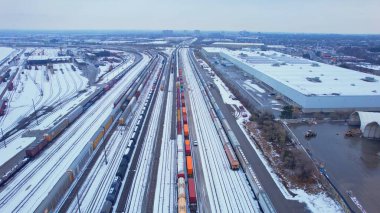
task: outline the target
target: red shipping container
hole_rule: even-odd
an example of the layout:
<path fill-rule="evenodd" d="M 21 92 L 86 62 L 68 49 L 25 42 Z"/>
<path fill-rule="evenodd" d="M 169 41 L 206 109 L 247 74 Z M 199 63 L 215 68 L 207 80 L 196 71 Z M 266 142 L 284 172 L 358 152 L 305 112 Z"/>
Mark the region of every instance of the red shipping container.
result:
<path fill-rule="evenodd" d="M 195 187 L 195 183 L 193 178 L 188 178 L 188 182 L 189 198 L 190 204 L 195 203 L 197 202 L 196 193 Z"/>
<path fill-rule="evenodd" d="M 191 154 L 191 149 L 190 145 L 185 145 L 185 152 L 187 156 L 190 156 Z"/>
<path fill-rule="evenodd" d="M 181 123 L 180 121 L 177 121 L 177 134 L 182 134 Z"/>

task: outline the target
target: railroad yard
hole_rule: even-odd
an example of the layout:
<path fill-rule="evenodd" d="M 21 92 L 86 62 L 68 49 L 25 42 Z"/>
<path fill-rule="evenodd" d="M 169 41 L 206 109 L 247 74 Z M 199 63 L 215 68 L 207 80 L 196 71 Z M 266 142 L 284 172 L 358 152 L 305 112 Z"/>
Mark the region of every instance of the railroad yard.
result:
<path fill-rule="evenodd" d="M 248 121 L 250 113 L 231 93 L 220 77 L 215 76 L 206 62 L 196 56 L 192 44 L 198 39 L 185 37 L 174 41 L 160 39 L 121 45 L 119 41 L 86 42 L 81 47 L 56 45 L 45 46 L 21 45 L 10 48 L 0 48 L 0 128 L 0 212 L 162 212 L 265 212 L 308 212 L 313 211 L 344 212 L 338 203 L 324 193 L 317 196 L 309 195 L 301 189 L 295 194 L 286 190 L 244 128 L 244 123 Z M 249 80 L 237 80 L 247 94 L 271 107 L 278 117 L 282 102 L 260 99 L 262 95 L 270 97 L 268 92 Z"/>

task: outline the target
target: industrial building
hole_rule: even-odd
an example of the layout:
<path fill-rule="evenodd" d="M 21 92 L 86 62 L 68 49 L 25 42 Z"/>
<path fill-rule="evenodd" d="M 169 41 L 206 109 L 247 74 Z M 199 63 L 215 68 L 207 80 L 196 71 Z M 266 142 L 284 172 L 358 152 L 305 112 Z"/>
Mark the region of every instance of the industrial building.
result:
<path fill-rule="evenodd" d="M 70 56 L 56 56 L 52 57 L 52 56 L 41 55 L 37 55 L 35 56 L 29 56 L 27 60 L 27 64 L 30 65 L 46 65 L 50 63 L 64 63 L 72 61 Z"/>
<path fill-rule="evenodd" d="M 235 51 L 224 48 L 210 48 L 203 48 L 207 53 L 217 53 L 222 57 L 230 61 L 246 72 L 275 90 L 287 101 L 302 108 L 303 112 L 328 112 L 340 110 L 355 111 L 355 110 L 372 111 L 380 111 L 380 86 L 379 77 L 372 75 L 308 60 L 298 57 L 291 56 L 274 51 Z"/>

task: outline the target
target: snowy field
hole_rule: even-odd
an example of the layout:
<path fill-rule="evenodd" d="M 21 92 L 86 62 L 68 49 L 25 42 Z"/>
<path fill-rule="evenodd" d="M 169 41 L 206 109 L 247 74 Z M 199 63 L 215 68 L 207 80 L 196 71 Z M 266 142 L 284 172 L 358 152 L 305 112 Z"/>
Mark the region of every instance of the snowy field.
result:
<path fill-rule="evenodd" d="M 64 116 L 73 109 L 83 100 L 95 90 L 95 87 L 89 88 L 87 86 L 88 80 L 82 74 L 80 70 L 74 71 L 70 67 L 74 64 L 66 63 L 64 64 L 54 64 L 54 72 L 46 70 L 46 66 L 38 66 L 36 71 L 34 66 L 32 70 L 21 70 L 16 77 L 15 82 L 15 90 L 7 92 L 5 96 L 8 100 L 8 106 L 5 115 L 0 118 L 0 125 L 4 133 L 9 131 L 16 127 L 19 121 L 26 117 L 30 116 L 34 111 L 33 102 L 36 110 L 38 110 L 48 106 L 52 107 L 50 112 L 46 113 L 38 119 L 38 124 L 35 122 L 31 123 L 26 130 L 20 130 L 9 138 L 7 140 L 7 149 L 1 143 L 0 155 L 5 156 L 0 159 L 0 166 L 21 150 L 30 144 L 33 140 L 29 138 L 21 138 L 22 134 L 30 130 L 44 130 L 53 126 L 54 122 Z M 78 91 L 86 91 L 81 93 Z"/>
<path fill-rule="evenodd" d="M 105 83 L 109 81 L 115 77 L 120 73 L 133 64 L 135 57 L 134 55 L 128 55 L 124 62 L 120 63 L 112 63 L 106 62 L 106 65 L 104 66 L 100 66 L 100 71 L 98 75 L 98 80 L 100 80 L 99 83 Z M 110 72 L 109 70 L 109 67 L 112 65 L 114 69 L 113 68 Z M 103 75 L 102 79 L 99 79 L 101 75 L 102 76 Z"/>
<path fill-rule="evenodd" d="M 264 93 L 265 93 L 265 90 L 261 88 L 261 87 L 254 83 L 253 84 L 251 80 L 246 80 L 244 83 L 244 87 L 247 89 L 249 89 L 255 92 Z"/>
<path fill-rule="evenodd" d="M 115 62 L 103 61 L 104 65 L 100 66 L 99 65 L 99 70 L 98 77 L 99 83 L 105 83 L 114 78 L 115 76 L 123 71 L 130 66 L 134 62 L 135 58 L 135 56 L 131 54 L 128 54 L 126 57 L 124 62 L 119 63 Z M 113 68 L 110 72 L 110 66 L 114 67 Z M 103 76 L 102 79 L 99 79 L 102 75 Z M 109 57 L 107 58 L 111 58 L 113 57 Z"/>
<path fill-rule="evenodd" d="M 38 207 L 38 206 L 55 184 L 67 170 L 69 166 L 76 159 L 71 156 L 77 156 L 89 141 L 95 131 L 101 126 L 102 122 L 106 119 L 113 109 L 113 102 L 128 86 L 132 81 L 141 71 L 149 61 L 149 57 L 145 55 L 143 60 L 114 86 L 107 94 L 102 97 L 93 105 L 72 125 L 46 150 L 36 159 L 29 163 L 7 186 L 0 194 L 0 211 L 8 211 L 23 212 L 32 211 Z"/>
<path fill-rule="evenodd" d="M 168 55 L 171 56 L 171 55 L 175 48 L 168 47 L 166 48 L 161 52 L 163 52 Z"/>
<path fill-rule="evenodd" d="M 244 126 L 244 122 L 248 121 L 249 116 L 250 118 L 250 114 L 244 107 L 244 111 L 248 114 L 247 118 L 239 117 L 237 120 L 238 125 L 244 133 L 246 137 L 249 141 L 270 174 L 274 180 L 277 186 L 280 190 L 286 199 L 292 200 L 296 200 L 306 204 L 310 211 L 315 212 L 342 212 L 342 209 L 330 198 L 325 194 L 321 193 L 321 194 L 314 195 L 306 193 L 303 189 L 289 189 L 297 196 L 293 197 L 288 191 L 283 184 L 280 179 L 275 173 L 269 164 L 260 150 L 256 147 L 255 143 L 249 136 L 246 132 Z M 227 87 L 220 78 L 216 76 L 214 80 L 215 85 L 218 87 L 224 103 L 230 105 L 243 106 L 239 100 L 233 100 L 231 97 L 232 94 Z M 261 87 L 252 86 L 260 92 Z M 273 99 L 272 104 L 278 104 L 278 102 Z"/>
<path fill-rule="evenodd" d="M 0 47 L 0 62 L 8 56 L 14 51 L 14 49 L 7 47 Z"/>
<path fill-rule="evenodd" d="M 357 64 L 357 66 L 370 69 L 378 71 L 380 71 L 380 65 L 375 65 L 368 63 L 365 64 L 365 63 L 361 64 Z"/>
<path fill-rule="evenodd" d="M 214 42 L 213 45 L 219 45 L 234 46 L 262 46 L 265 44 L 263 43 L 249 43 L 233 42 Z"/>
<path fill-rule="evenodd" d="M 140 44 L 147 45 L 152 44 L 156 45 L 161 44 L 167 44 L 167 41 L 165 40 L 154 40 L 156 41 L 142 42 L 137 43 L 135 44 Z"/>

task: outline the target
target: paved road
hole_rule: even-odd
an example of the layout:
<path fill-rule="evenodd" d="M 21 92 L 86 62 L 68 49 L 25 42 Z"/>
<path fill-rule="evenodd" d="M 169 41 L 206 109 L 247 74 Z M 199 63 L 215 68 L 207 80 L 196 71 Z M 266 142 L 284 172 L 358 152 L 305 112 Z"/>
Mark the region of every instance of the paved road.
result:
<path fill-rule="evenodd" d="M 284 102 L 275 98 L 275 92 L 269 92 L 268 86 L 263 85 L 263 84 L 258 82 L 250 75 L 249 75 L 244 71 L 236 67 L 225 67 L 220 64 L 213 64 L 217 71 L 228 77 L 229 80 L 234 83 L 241 94 L 246 97 L 250 97 L 251 104 L 254 104 L 257 109 L 262 110 L 268 111 L 277 117 L 279 117 L 281 112 L 279 109 L 282 109 Z M 265 90 L 258 91 L 257 89 L 247 87 L 246 80 L 251 80 L 253 84 L 255 84 Z M 207 57 L 209 61 L 215 60 Z"/>

